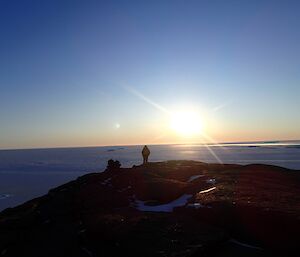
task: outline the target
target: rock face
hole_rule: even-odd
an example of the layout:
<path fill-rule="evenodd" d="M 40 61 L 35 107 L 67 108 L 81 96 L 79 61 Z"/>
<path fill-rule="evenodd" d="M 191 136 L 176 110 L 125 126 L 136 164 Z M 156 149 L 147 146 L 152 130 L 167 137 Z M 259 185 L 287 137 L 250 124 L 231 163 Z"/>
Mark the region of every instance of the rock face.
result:
<path fill-rule="evenodd" d="M 300 240 L 299 234 L 300 228 L 300 172 L 273 166 L 261 165 L 231 165 L 211 164 L 189 161 L 170 161 L 127 168 L 114 169 L 99 173 L 89 174 L 49 191 L 47 195 L 37 198 L 17 207 L 4 210 L 0 215 L 0 256 L 21 256 L 26 257 L 95 256 L 146 256 L 262 256 L 299 256 Z"/>

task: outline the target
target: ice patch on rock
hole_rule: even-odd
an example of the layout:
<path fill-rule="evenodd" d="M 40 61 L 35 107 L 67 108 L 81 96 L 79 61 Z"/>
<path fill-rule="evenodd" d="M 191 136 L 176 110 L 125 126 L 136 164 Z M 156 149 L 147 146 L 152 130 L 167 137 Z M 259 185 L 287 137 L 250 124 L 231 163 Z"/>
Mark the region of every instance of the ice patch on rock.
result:
<path fill-rule="evenodd" d="M 131 189 L 131 186 L 128 186 L 124 188 L 118 190 L 118 192 L 123 192 L 128 190 Z"/>
<path fill-rule="evenodd" d="M 215 184 L 216 183 L 216 179 L 209 179 L 205 181 L 207 182 L 205 183 L 211 184 Z"/>
<path fill-rule="evenodd" d="M 188 207 L 197 209 L 205 207 L 206 206 L 201 205 L 203 204 L 197 203 L 191 203 L 186 206 Z"/>
<path fill-rule="evenodd" d="M 188 199 L 192 197 L 193 196 L 189 194 L 185 194 L 180 197 L 166 204 L 150 206 L 146 205 L 144 201 L 139 200 L 135 200 L 135 208 L 141 211 L 152 212 L 172 212 L 175 207 L 180 207 L 186 205 L 188 201 Z"/>
<path fill-rule="evenodd" d="M 199 192 L 200 194 L 207 193 L 216 189 L 216 187 L 211 187 L 213 188 L 208 188 L 210 189 L 203 190 Z"/>
<path fill-rule="evenodd" d="M 100 183 L 103 185 L 108 185 L 112 178 L 111 179 L 110 177 L 106 179 L 102 182 Z"/>
<path fill-rule="evenodd" d="M 205 175 L 195 175 L 191 176 L 187 182 L 191 182 L 199 178 L 199 177 L 203 177 Z"/>
<path fill-rule="evenodd" d="M 254 246 L 249 244 L 243 243 L 235 239 L 232 238 L 228 241 L 230 242 L 244 247 L 260 250 L 262 250 L 262 248 L 257 246 Z"/>

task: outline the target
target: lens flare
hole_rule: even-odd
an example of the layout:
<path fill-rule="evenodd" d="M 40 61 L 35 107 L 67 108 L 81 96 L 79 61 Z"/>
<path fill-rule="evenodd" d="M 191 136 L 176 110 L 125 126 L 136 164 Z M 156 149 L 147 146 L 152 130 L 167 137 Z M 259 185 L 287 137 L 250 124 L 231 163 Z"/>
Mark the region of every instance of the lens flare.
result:
<path fill-rule="evenodd" d="M 189 111 L 182 111 L 173 114 L 171 120 L 171 128 L 179 134 L 188 137 L 197 135 L 202 133 L 203 125 L 202 120 L 199 114 L 195 112 Z"/>

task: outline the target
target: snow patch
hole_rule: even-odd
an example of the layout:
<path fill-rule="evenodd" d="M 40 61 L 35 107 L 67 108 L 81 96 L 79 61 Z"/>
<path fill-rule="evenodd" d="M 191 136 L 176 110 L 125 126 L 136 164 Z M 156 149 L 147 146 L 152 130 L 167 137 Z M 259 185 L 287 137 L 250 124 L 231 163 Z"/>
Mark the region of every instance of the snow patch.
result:
<path fill-rule="evenodd" d="M 255 246 L 249 244 L 243 243 L 235 239 L 231 238 L 229 241 L 229 242 L 245 247 L 259 250 L 263 250 L 261 247 Z"/>
<path fill-rule="evenodd" d="M 172 212 L 175 207 L 178 207 L 186 205 L 188 201 L 188 199 L 192 197 L 193 196 L 189 194 L 185 194 L 180 197 L 166 204 L 151 206 L 145 205 L 145 202 L 140 200 L 135 200 L 135 208 L 141 211 L 158 212 Z"/>
<path fill-rule="evenodd" d="M 200 194 L 205 193 L 207 193 L 216 189 L 216 187 L 213 187 L 205 190 L 203 190 L 199 192 Z"/>
<path fill-rule="evenodd" d="M 216 179 L 209 179 L 205 181 L 207 182 L 205 183 L 211 184 L 215 184 L 216 183 Z"/>
<path fill-rule="evenodd" d="M 197 209 L 202 208 L 206 207 L 199 203 L 191 203 L 186 206 L 188 207 Z"/>
<path fill-rule="evenodd" d="M 102 182 L 101 183 L 102 185 L 106 185 L 110 182 L 112 178 L 110 177 L 106 179 Z"/>
<path fill-rule="evenodd" d="M 131 189 L 131 186 L 129 186 L 118 190 L 118 192 L 123 192 L 128 190 Z"/>
<path fill-rule="evenodd" d="M 195 175 L 191 176 L 187 182 L 191 182 L 199 178 L 199 177 L 203 177 L 205 175 Z"/>

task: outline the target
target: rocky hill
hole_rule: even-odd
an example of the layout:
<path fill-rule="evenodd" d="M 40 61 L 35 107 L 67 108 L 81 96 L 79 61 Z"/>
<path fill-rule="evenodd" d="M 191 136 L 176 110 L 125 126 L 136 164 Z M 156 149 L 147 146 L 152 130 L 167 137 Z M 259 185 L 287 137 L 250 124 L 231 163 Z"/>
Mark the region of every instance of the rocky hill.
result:
<path fill-rule="evenodd" d="M 9 257 L 50 257 L 70 256 L 74 257 L 121 256 L 139 257 L 196 256 L 299 256 L 300 240 L 300 172 L 267 165 L 248 165 L 212 164 L 190 161 L 169 161 L 125 168 L 118 168 L 89 174 L 49 191 L 47 195 L 37 198 L 17 207 L 7 209 L 0 213 L 0 256 Z"/>

